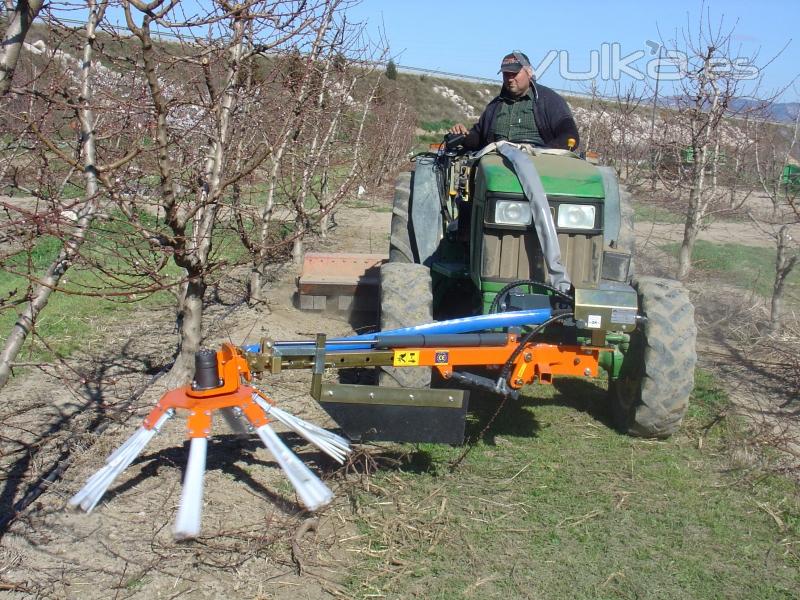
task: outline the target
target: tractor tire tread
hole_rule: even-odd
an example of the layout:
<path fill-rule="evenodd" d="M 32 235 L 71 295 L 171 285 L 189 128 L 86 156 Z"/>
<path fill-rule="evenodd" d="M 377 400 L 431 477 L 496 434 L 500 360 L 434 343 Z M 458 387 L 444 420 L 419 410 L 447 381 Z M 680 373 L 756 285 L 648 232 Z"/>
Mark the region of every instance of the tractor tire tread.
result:
<path fill-rule="evenodd" d="M 382 265 L 380 274 L 381 284 L 380 296 L 381 306 L 380 326 L 382 331 L 433 322 L 431 278 L 429 269 L 423 265 L 411 263 L 390 262 Z M 431 367 L 382 367 L 378 377 L 379 385 L 387 387 L 403 387 L 426 388 L 431 386 Z"/>
<path fill-rule="evenodd" d="M 411 172 L 404 172 L 398 176 L 395 186 L 395 191 L 392 210 L 389 257 L 392 263 L 415 263 L 410 230 L 409 217 L 410 219 L 409 207 L 411 195 L 412 177 Z"/>
<path fill-rule="evenodd" d="M 638 369 L 641 378 L 638 395 L 627 404 L 616 399 L 617 422 L 621 429 L 634 436 L 652 438 L 667 438 L 678 430 L 687 411 L 690 396 L 694 386 L 694 370 L 696 362 L 696 326 L 694 320 L 694 310 L 684 287 L 676 281 L 654 277 L 640 277 L 634 281 L 640 300 L 642 309 L 647 318 L 644 328 L 641 350 L 642 356 L 625 357 L 640 362 Z"/>

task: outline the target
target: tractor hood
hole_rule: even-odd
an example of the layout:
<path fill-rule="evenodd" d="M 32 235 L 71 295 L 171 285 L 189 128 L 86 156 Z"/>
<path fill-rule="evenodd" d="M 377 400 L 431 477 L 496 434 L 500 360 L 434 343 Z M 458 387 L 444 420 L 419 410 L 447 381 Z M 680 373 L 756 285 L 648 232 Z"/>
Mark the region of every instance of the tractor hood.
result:
<path fill-rule="evenodd" d="M 585 161 L 569 156 L 545 154 L 530 157 L 540 177 L 545 191 L 549 196 L 562 196 L 596 198 L 602 199 L 605 195 L 601 174 L 595 166 Z M 497 154 L 491 153 L 482 157 L 478 168 L 482 170 L 487 192 L 519 194 L 524 192 L 508 160 Z"/>

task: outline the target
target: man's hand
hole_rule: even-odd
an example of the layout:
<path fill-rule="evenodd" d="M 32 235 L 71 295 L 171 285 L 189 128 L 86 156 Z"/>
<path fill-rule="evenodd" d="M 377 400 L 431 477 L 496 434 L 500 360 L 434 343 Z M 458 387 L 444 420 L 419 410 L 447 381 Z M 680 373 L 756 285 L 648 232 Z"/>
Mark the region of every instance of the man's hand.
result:
<path fill-rule="evenodd" d="M 448 131 L 452 134 L 467 135 L 469 132 L 465 125 L 458 123 L 451 127 Z"/>

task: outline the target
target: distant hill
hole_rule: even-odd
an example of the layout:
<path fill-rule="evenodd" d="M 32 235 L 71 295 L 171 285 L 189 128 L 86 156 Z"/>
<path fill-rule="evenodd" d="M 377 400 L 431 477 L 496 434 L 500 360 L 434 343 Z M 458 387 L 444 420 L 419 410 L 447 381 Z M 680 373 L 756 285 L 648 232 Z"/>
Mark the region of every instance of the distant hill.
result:
<path fill-rule="evenodd" d="M 748 112 L 752 112 L 760 117 L 769 121 L 773 121 L 777 123 L 789 124 L 794 123 L 800 110 L 800 103 L 796 102 L 774 103 L 770 105 L 767 101 L 750 98 L 737 98 L 731 104 L 731 112 L 734 114 L 743 114 Z M 677 97 L 664 97 L 659 100 L 660 105 L 667 108 L 675 108 L 681 104 Z M 647 98 L 644 103 L 652 105 L 652 98 Z"/>
<path fill-rule="evenodd" d="M 418 116 L 418 122 L 421 126 L 442 121 L 463 122 L 471 125 L 479 116 L 486 105 L 500 90 L 500 83 L 493 85 L 487 82 L 474 82 L 431 75 L 423 73 L 419 74 L 399 72 L 396 81 L 398 88 L 411 106 L 415 109 Z"/>
<path fill-rule="evenodd" d="M 403 66 L 397 76 L 397 83 L 419 115 L 419 125 L 434 124 L 440 121 L 474 122 L 490 99 L 500 92 L 501 81 L 493 82 L 483 79 Z M 773 103 L 763 114 L 766 119 L 781 123 L 793 123 L 800 109 L 800 102 Z M 588 106 L 589 98 L 584 94 L 561 91 L 573 108 L 577 106 L 584 107 Z M 743 97 L 734 103 L 734 111 L 758 108 L 763 101 Z M 659 100 L 659 105 L 663 108 L 674 108 L 677 103 L 674 98 L 664 97 Z M 652 98 L 644 98 L 641 105 L 652 105 Z"/>
<path fill-rule="evenodd" d="M 797 116 L 800 111 L 800 102 L 790 102 L 786 103 L 775 103 L 764 108 L 764 116 L 769 120 L 782 123 L 792 123 L 796 120 Z M 735 101 L 734 108 L 736 110 L 759 109 L 764 102 L 756 100 L 743 98 Z"/>

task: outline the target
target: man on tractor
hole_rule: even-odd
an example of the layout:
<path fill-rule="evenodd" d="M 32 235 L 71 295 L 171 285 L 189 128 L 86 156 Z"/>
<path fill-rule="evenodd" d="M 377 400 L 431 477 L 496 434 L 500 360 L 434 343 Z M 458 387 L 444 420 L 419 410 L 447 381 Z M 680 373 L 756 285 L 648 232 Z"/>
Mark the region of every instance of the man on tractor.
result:
<path fill-rule="evenodd" d="M 461 143 L 466 150 L 477 150 L 490 143 L 502 140 L 539 146 L 573 150 L 578 146 L 579 137 L 576 125 L 571 112 L 565 100 L 553 90 L 536 82 L 528 57 L 516 49 L 502 59 L 500 71 L 503 75 L 502 92 L 489 103 L 476 124 L 469 130 L 461 123 L 454 125 L 449 132 L 467 136 Z"/>

